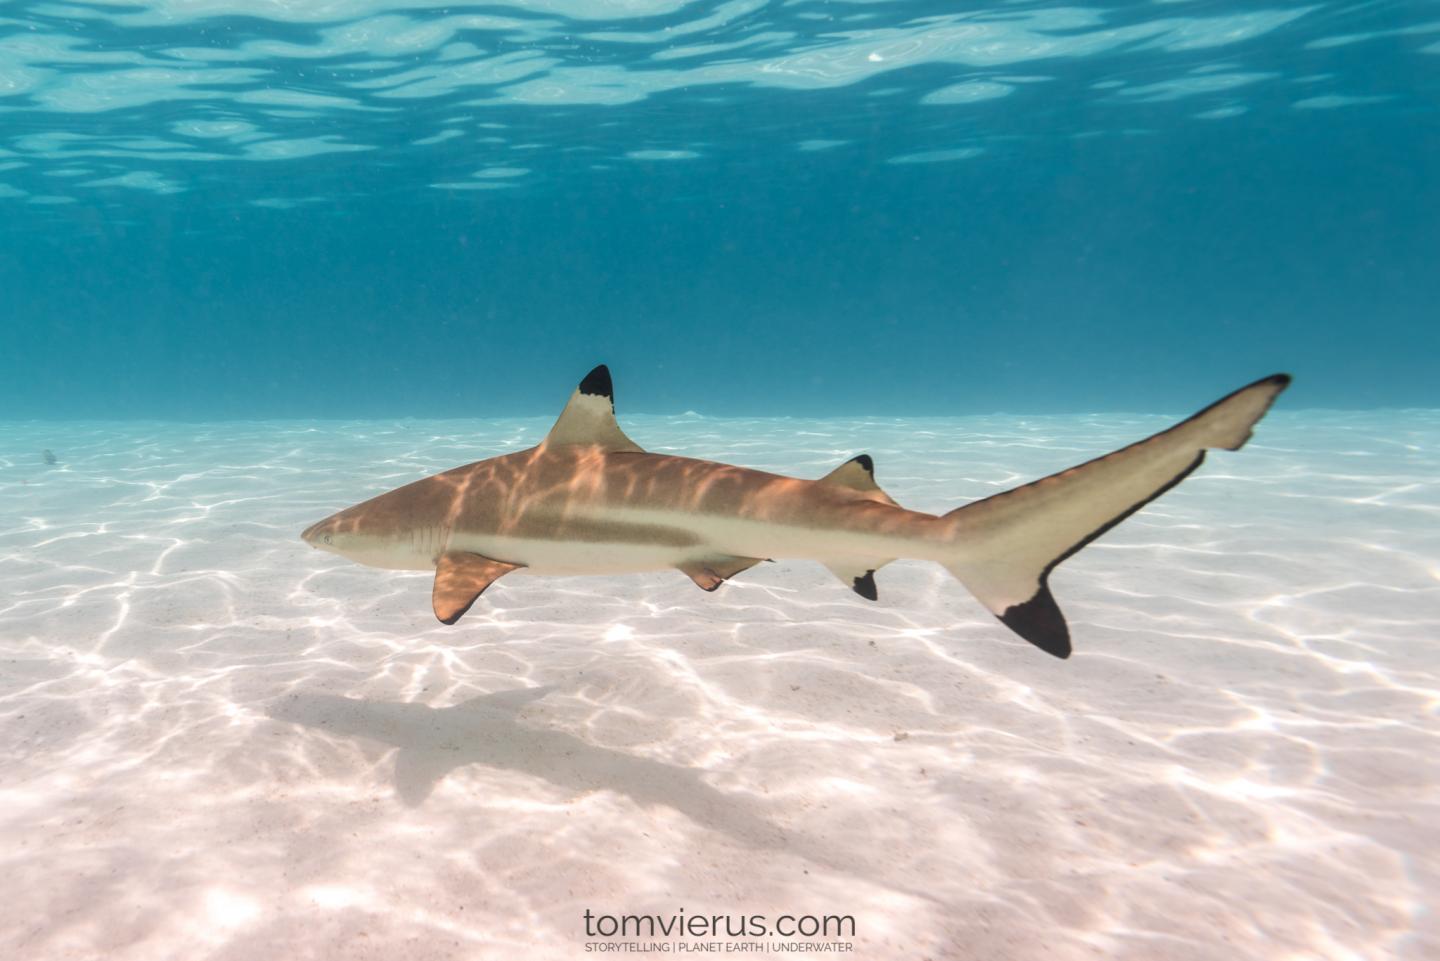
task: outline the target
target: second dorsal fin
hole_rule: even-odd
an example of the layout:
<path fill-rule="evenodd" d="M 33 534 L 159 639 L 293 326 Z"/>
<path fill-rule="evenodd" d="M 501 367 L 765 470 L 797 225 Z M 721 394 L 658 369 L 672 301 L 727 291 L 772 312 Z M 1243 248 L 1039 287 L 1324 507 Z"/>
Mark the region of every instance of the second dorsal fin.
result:
<path fill-rule="evenodd" d="M 596 445 L 608 450 L 642 452 L 642 448 L 625 435 L 619 426 L 615 416 L 613 400 L 613 385 L 608 367 L 602 364 L 593 369 L 579 384 L 545 440 L 546 445 L 578 444 L 583 445 Z"/>
<path fill-rule="evenodd" d="M 894 501 L 879 487 L 874 478 L 874 461 L 868 454 L 861 454 L 845 462 L 823 477 L 820 482 L 844 487 L 864 493 L 871 499 L 894 505 Z"/>

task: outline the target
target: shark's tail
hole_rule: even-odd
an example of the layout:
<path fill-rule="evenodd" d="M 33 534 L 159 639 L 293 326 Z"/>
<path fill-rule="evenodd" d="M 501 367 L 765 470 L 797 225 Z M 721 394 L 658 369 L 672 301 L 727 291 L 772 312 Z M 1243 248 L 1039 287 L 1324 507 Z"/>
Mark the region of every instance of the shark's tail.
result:
<path fill-rule="evenodd" d="M 987 608 L 1016 633 L 1055 657 L 1068 658 L 1071 646 L 1067 625 L 1047 585 L 1049 573 L 1060 563 L 1185 478 L 1201 464 L 1208 448 L 1237 450 L 1251 437 L 1252 428 L 1291 381 L 1287 374 L 1276 374 L 1237 390 L 1175 426 L 1132 445 L 1067 470 L 955 510 L 943 517 L 959 555 L 946 566 Z"/>

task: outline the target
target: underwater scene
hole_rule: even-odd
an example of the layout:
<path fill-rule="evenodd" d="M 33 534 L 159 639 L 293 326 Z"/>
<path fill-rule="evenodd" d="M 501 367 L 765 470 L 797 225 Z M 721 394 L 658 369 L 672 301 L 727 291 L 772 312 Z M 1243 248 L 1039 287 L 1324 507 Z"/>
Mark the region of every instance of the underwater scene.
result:
<path fill-rule="evenodd" d="M 1440 10 L 1432 2 L 771 0 L 0 0 L 0 959 L 576 959 L 589 956 L 810 955 L 925 961 L 1420 961 L 1440 956 Z"/>

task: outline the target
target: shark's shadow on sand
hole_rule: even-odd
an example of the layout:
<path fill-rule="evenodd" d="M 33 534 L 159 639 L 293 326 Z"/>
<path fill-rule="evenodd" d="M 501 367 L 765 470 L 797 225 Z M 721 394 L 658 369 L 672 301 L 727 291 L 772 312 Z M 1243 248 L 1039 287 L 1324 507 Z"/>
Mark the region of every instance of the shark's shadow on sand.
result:
<path fill-rule="evenodd" d="M 519 722 L 517 715 L 523 708 L 552 692 L 552 687 L 536 687 L 483 695 L 443 709 L 416 703 L 383 702 L 304 693 L 290 695 L 272 704 L 266 712 L 271 719 L 316 728 L 334 735 L 359 737 L 397 747 L 395 781 L 398 795 L 409 807 L 421 804 L 450 772 L 467 765 L 479 764 L 526 773 L 576 793 L 609 789 L 626 795 L 642 806 L 663 805 L 682 813 L 700 825 L 727 833 L 750 845 L 785 844 L 784 831 L 746 807 L 749 802 L 706 785 L 697 771 L 593 745 L 568 733 Z"/>
<path fill-rule="evenodd" d="M 763 815 L 757 802 L 739 794 L 728 794 L 705 784 L 699 771 L 596 746 L 570 734 L 523 723 L 516 717 L 523 708 L 553 691 L 554 687 L 537 687 L 483 695 L 444 709 L 414 703 L 382 702 L 315 694 L 292 694 L 272 704 L 266 712 L 274 720 L 320 729 L 332 735 L 358 737 L 398 747 L 394 778 L 400 799 L 409 806 L 421 805 L 440 781 L 457 768 L 475 763 L 529 774 L 576 793 L 607 789 L 626 795 L 642 806 L 665 805 L 704 828 L 722 833 L 751 848 L 788 853 L 833 870 L 872 881 L 928 901 L 934 898 L 887 877 L 873 878 L 876 866 L 856 864 L 825 840 L 787 832 Z"/>

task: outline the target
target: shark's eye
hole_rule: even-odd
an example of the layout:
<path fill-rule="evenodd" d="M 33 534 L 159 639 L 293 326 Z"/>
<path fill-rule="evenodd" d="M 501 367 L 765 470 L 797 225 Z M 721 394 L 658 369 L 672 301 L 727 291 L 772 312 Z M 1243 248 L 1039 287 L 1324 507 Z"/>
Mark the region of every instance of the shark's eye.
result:
<path fill-rule="evenodd" d="M 323 539 L 324 543 L 328 545 L 332 543 L 332 539 L 331 535 L 326 534 Z"/>

